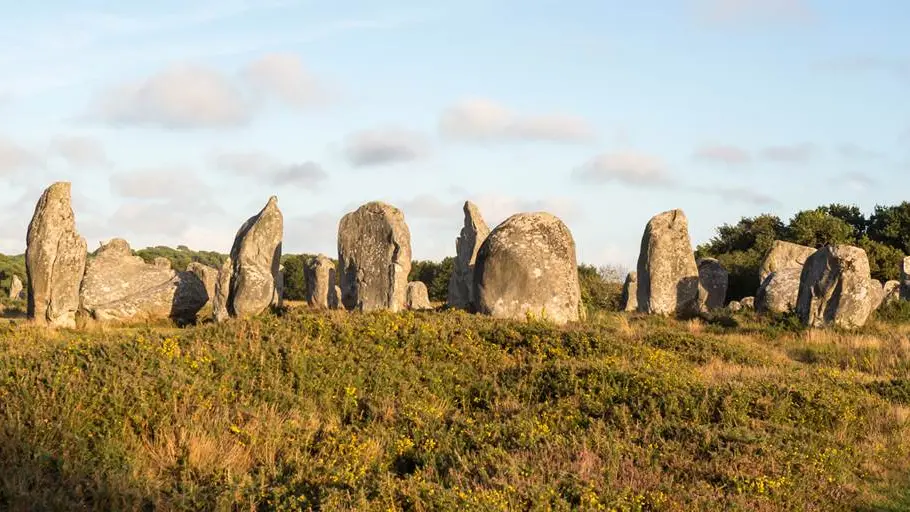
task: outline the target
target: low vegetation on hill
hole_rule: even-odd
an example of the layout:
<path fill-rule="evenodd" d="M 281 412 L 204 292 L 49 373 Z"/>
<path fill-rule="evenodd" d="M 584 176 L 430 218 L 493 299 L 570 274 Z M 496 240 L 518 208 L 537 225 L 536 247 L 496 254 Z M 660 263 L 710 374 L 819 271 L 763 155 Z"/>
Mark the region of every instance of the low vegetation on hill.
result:
<path fill-rule="evenodd" d="M 909 506 L 906 477 L 910 468 L 910 327 L 878 320 L 857 333 L 800 330 L 785 319 L 761 322 L 749 314 L 686 322 L 602 312 L 579 324 L 559 328 L 540 321 L 502 321 L 456 312 L 350 314 L 294 309 L 282 314 L 176 330 L 165 325 L 110 327 L 91 332 L 49 331 L 7 324 L 0 340 L 0 510 L 206 510 L 378 510 L 902 510 Z M 899 304 L 883 312 L 888 319 L 906 319 Z"/>

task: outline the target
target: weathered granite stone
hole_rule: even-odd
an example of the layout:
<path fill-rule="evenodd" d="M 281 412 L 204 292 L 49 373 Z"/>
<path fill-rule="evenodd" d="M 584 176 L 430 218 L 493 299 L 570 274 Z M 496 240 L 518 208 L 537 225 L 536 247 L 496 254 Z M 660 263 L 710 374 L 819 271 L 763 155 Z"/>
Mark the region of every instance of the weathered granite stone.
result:
<path fill-rule="evenodd" d="M 863 249 L 847 245 L 835 245 L 821 248 L 807 259 L 802 272 L 797 312 L 804 325 L 815 327 L 834 325 L 845 328 L 863 327 L 871 312 L 874 301 L 871 296 L 870 271 L 867 256 Z"/>
<path fill-rule="evenodd" d="M 900 297 L 904 300 L 910 300 L 910 256 L 906 256 L 902 261 L 900 271 L 901 269 L 901 278 Z"/>
<path fill-rule="evenodd" d="M 654 217 L 649 221 L 643 234 L 637 268 L 638 282 L 638 303 L 639 311 L 650 314 L 692 316 L 699 313 L 699 276 L 689 235 L 687 219 L 683 211 L 678 209 L 662 213 Z"/>
<path fill-rule="evenodd" d="M 802 269 L 784 267 L 779 270 L 770 273 L 764 280 L 755 297 L 755 307 L 758 312 L 765 313 L 787 313 L 795 310 L 799 293 Z"/>
<path fill-rule="evenodd" d="M 218 278 L 219 270 L 199 262 L 192 262 L 187 265 L 187 271 L 192 273 L 197 276 L 203 284 L 207 298 L 207 301 L 212 301 L 215 296 L 215 289 Z"/>
<path fill-rule="evenodd" d="M 312 307 L 323 309 L 333 308 L 333 302 L 338 302 L 333 296 L 335 292 L 336 282 L 336 271 L 334 262 L 326 256 L 322 255 L 318 255 L 307 262 L 305 268 L 306 278 L 306 295 L 308 304 Z"/>
<path fill-rule="evenodd" d="M 227 306 L 228 313 L 235 317 L 244 317 L 261 313 L 271 306 L 280 306 L 282 302 L 281 291 L 280 265 L 283 231 L 283 217 L 277 205 L 277 197 L 272 196 L 264 208 L 256 215 L 247 220 L 238 231 L 231 250 L 232 271 Z"/>
<path fill-rule="evenodd" d="M 575 246 L 571 233 L 562 221 L 547 212 L 515 214 L 494 229 L 483 243 L 477 256 L 475 271 L 475 295 L 477 312 L 501 318 L 523 319 L 530 315 L 541 315 L 556 323 L 579 320 L 580 311 L 580 291 Z"/>
<path fill-rule="evenodd" d="M 9 298 L 14 299 L 21 299 L 23 295 L 24 286 L 19 276 L 14 274 L 11 279 L 9 294 Z"/>
<path fill-rule="evenodd" d="M 227 258 L 218 270 L 217 278 L 214 289 L 214 295 L 212 300 L 213 316 L 216 322 L 224 322 L 230 318 L 227 305 L 233 271 L 233 263 L 231 259 Z"/>
<path fill-rule="evenodd" d="M 728 303 L 726 307 L 729 311 L 734 312 L 738 312 L 743 311 L 744 307 L 740 301 L 733 300 Z"/>
<path fill-rule="evenodd" d="M 779 240 L 774 242 L 771 248 L 765 256 L 761 264 L 759 271 L 759 285 L 765 282 L 768 275 L 773 272 L 788 269 L 797 269 L 801 271 L 808 257 L 815 253 L 815 249 L 805 246 L 789 242 Z"/>
<path fill-rule="evenodd" d="M 622 295 L 623 307 L 624 311 L 629 312 L 633 312 L 638 311 L 637 292 L 638 283 L 637 278 L 637 272 L 630 272 L 627 276 L 623 285 Z"/>
<path fill-rule="evenodd" d="M 340 286 L 336 285 L 334 288 L 334 294 L 329 296 L 330 302 L 330 309 L 343 309 L 343 305 L 341 301 L 342 291 Z"/>
<path fill-rule="evenodd" d="M 159 259 L 148 265 L 140 257 L 133 255 L 128 243 L 121 239 L 114 239 L 101 247 L 87 264 L 81 291 L 81 308 L 98 321 L 159 318 L 172 318 L 179 322 L 192 322 L 207 300 L 204 285 L 192 272 L 176 272 Z"/>
<path fill-rule="evenodd" d="M 750 310 L 755 308 L 755 297 L 746 297 L 740 300 L 740 302 L 744 309 L 750 309 Z"/>
<path fill-rule="evenodd" d="M 878 309 L 883 304 L 885 296 L 883 285 L 881 282 L 875 279 L 870 279 L 869 284 L 871 308 L 873 312 Z"/>
<path fill-rule="evenodd" d="M 346 309 L 363 311 L 380 310 L 400 311 L 406 307 L 407 278 L 411 267 L 410 232 L 402 212 L 393 206 L 379 202 L 370 202 L 343 217 L 339 223 L 338 236 L 338 245 L 341 298 Z"/>
<path fill-rule="evenodd" d="M 415 310 L 427 310 L 432 308 L 428 295 L 428 291 L 425 283 L 418 281 L 408 283 L 406 298 L 408 309 Z"/>
<path fill-rule="evenodd" d="M 79 291 L 85 267 L 87 246 L 85 240 L 76 232 L 74 215 L 71 205 L 71 185 L 67 182 L 57 182 L 44 191 L 36 206 L 27 234 L 26 264 L 28 281 L 28 317 L 38 323 L 61 327 L 75 327 L 75 315 L 79 305 Z"/>
<path fill-rule="evenodd" d="M 883 289 L 883 296 L 884 294 L 883 303 L 886 305 L 901 299 L 900 293 L 901 287 L 900 281 L 894 280 L 889 280 L 884 284 Z"/>
<path fill-rule="evenodd" d="M 711 258 L 704 258 L 697 261 L 697 265 L 700 285 L 699 300 L 703 308 L 710 310 L 723 308 L 726 300 L 729 277 L 728 271 L 722 266 L 718 260 Z"/>
<path fill-rule="evenodd" d="M 482 244 L 491 231 L 483 219 L 478 207 L 470 201 L 466 201 L 463 206 L 464 216 L 464 225 L 456 242 L 456 256 L 453 270 L 448 289 L 447 303 L 450 307 L 462 309 L 472 309 L 474 301 L 474 271 L 477 254 Z"/>

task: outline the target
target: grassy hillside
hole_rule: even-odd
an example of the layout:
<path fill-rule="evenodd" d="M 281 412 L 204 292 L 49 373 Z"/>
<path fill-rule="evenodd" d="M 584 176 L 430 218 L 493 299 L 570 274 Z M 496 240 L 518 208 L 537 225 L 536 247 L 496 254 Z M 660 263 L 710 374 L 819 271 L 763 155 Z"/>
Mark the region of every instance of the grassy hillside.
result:
<path fill-rule="evenodd" d="M 502 322 L 455 312 L 354 315 L 297 310 L 284 315 L 180 330 L 159 326 L 56 333 L 22 327 L 0 327 L 0 509 L 289 510 L 312 508 L 328 510 L 905 510 L 910 462 L 910 328 L 878 323 L 857 334 L 791 331 L 786 323 L 761 325 L 748 316 L 711 324 L 606 314 L 578 327 L 556 328 L 540 322 Z"/>

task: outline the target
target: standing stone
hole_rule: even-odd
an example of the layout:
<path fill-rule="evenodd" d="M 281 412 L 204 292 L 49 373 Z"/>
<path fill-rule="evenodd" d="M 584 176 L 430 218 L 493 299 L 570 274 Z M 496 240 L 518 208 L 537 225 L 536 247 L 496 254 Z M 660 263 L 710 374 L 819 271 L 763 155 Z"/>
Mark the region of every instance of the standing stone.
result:
<path fill-rule="evenodd" d="M 425 283 L 418 281 L 413 282 L 409 282 L 407 288 L 407 303 L 408 309 L 415 310 L 427 310 L 432 308 L 428 295 L 428 291 Z"/>
<path fill-rule="evenodd" d="M 901 299 L 900 294 L 901 285 L 900 281 L 894 280 L 889 280 L 884 284 L 883 289 L 883 296 L 884 294 L 883 303 L 886 305 Z"/>
<path fill-rule="evenodd" d="M 759 271 L 759 285 L 763 284 L 770 273 L 788 269 L 797 269 L 801 272 L 802 268 L 809 256 L 815 253 L 816 250 L 810 247 L 779 240 L 774 242 L 771 248 L 762 261 Z"/>
<path fill-rule="evenodd" d="M 336 285 L 334 288 L 334 294 L 330 295 L 330 300 L 329 304 L 331 309 L 342 309 L 343 305 L 341 301 L 342 291 L 340 286 Z"/>
<path fill-rule="evenodd" d="M 740 300 L 740 302 L 744 309 L 755 309 L 755 297 L 746 297 Z"/>
<path fill-rule="evenodd" d="M 338 248 L 340 276 L 341 298 L 346 309 L 363 311 L 382 310 L 399 311 L 406 307 L 407 278 L 411 267 L 411 256 L 410 233 L 403 214 L 399 209 L 381 202 L 370 202 L 347 214 L 340 220 L 338 232 Z"/>
<path fill-rule="evenodd" d="M 491 231 L 483 219 L 477 206 L 468 200 L 463 205 L 464 217 L 464 225 L 456 242 L 456 256 L 452 275 L 449 282 L 447 302 L 450 307 L 462 309 L 471 309 L 474 302 L 474 271 L 478 251 Z"/>
<path fill-rule="evenodd" d="M 767 313 L 787 313 L 793 311 L 796 307 L 799 293 L 802 268 L 785 268 L 769 273 L 758 290 L 755 299 L 755 307 L 758 312 Z"/>
<path fill-rule="evenodd" d="M 883 303 L 885 297 L 883 285 L 881 282 L 875 279 L 870 279 L 869 283 L 871 310 L 875 311 L 879 309 Z"/>
<path fill-rule="evenodd" d="M 193 273 L 203 283 L 205 291 L 207 297 L 207 301 L 212 301 L 215 296 L 215 288 L 218 280 L 219 270 L 199 262 L 191 262 L 187 267 L 186 271 Z"/>
<path fill-rule="evenodd" d="M 335 292 L 336 274 L 335 265 L 329 257 L 323 255 L 319 255 L 307 262 L 305 267 L 306 291 L 306 296 L 308 304 L 312 307 L 323 309 L 328 309 L 333 307 L 333 302 L 338 302 L 333 296 Z"/>
<path fill-rule="evenodd" d="M 224 322 L 230 318 L 227 305 L 233 271 L 233 261 L 228 257 L 222 264 L 218 271 L 217 278 L 214 289 L 214 295 L 212 301 L 213 315 L 216 322 Z"/>
<path fill-rule="evenodd" d="M 280 262 L 283 232 L 283 216 L 278 208 L 276 196 L 272 196 L 264 208 L 256 215 L 247 220 L 238 231 L 231 250 L 232 271 L 227 306 L 228 313 L 236 318 L 260 314 L 270 306 L 281 306 L 280 285 Z"/>
<path fill-rule="evenodd" d="M 560 219 L 546 212 L 517 214 L 508 218 L 491 232 L 478 252 L 475 270 L 475 287 L 476 307 L 478 312 L 500 318 L 524 319 L 529 314 L 536 316 L 542 315 L 559 324 L 579 320 L 580 294 L 575 245 L 570 231 Z"/>
<path fill-rule="evenodd" d="M 20 299 L 22 295 L 24 287 L 22 282 L 19 276 L 14 274 L 11 279 L 9 294 L 9 298 L 14 299 Z"/>
<path fill-rule="evenodd" d="M 704 258 L 697 261 L 697 265 L 700 285 L 701 286 L 699 300 L 705 309 L 711 310 L 723 308 L 725 304 L 728 286 L 729 274 L 727 270 L 722 266 L 718 260 L 711 258 Z"/>
<path fill-rule="evenodd" d="M 730 301 L 727 305 L 727 309 L 731 312 L 738 312 L 743 311 L 744 307 L 740 301 L 732 300 L 734 301 Z"/>
<path fill-rule="evenodd" d="M 900 295 L 903 300 L 910 300 L 910 256 L 906 256 L 902 261 L 901 268 Z"/>
<path fill-rule="evenodd" d="M 624 307 L 624 311 L 629 312 L 633 312 L 638 311 L 637 293 L 638 281 L 636 272 L 629 272 L 623 285 L 622 296 Z"/>
<path fill-rule="evenodd" d="M 802 272 L 797 311 L 802 322 L 807 326 L 820 327 L 831 325 L 847 328 L 851 328 L 863 326 L 871 313 L 873 304 L 870 282 L 870 270 L 866 254 L 863 249 L 847 245 L 834 245 L 821 248 L 807 260 Z"/>
<path fill-rule="evenodd" d="M 75 327 L 75 314 L 79 306 L 79 291 L 84 271 L 87 254 L 86 241 L 76 231 L 74 215 L 71 205 L 71 184 L 67 182 L 57 182 L 44 191 L 36 206 L 27 234 L 26 265 L 28 281 L 28 317 L 38 323 L 61 327 Z"/>
<path fill-rule="evenodd" d="M 662 213 L 654 217 L 649 221 L 643 234 L 637 268 L 638 280 L 638 303 L 639 311 L 650 314 L 692 316 L 699 312 L 699 275 L 690 240 L 687 220 L 683 211 L 678 209 Z"/>
<path fill-rule="evenodd" d="M 98 321 L 134 319 L 171 318 L 180 323 L 194 322 L 198 312 L 208 300 L 203 282 L 192 272 L 175 272 L 167 259 L 159 258 L 149 265 L 142 258 L 133 254 L 127 242 L 121 239 L 113 239 L 101 247 L 87 264 L 81 290 L 81 308 Z"/>

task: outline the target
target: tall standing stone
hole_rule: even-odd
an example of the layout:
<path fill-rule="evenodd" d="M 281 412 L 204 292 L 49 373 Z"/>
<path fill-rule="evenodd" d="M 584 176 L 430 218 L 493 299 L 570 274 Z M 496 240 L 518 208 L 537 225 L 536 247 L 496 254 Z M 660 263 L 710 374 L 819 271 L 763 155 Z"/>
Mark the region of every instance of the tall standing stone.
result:
<path fill-rule="evenodd" d="M 283 232 L 283 217 L 277 205 L 277 197 L 272 196 L 264 208 L 256 215 L 247 220 L 241 227 L 236 236 L 231 251 L 232 271 L 227 306 L 228 313 L 232 316 L 241 317 L 259 314 L 271 306 L 281 304 L 280 287 L 280 262 Z"/>
<path fill-rule="evenodd" d="M 682 210 L 677 209 L 661 213 L 649 221 L 643 234 L 637 268 L 638 282 L 638 303 L 639 311 L 650 314 L 690 316 L 699 313 L 699 275 L 688 231 L 687 218 Z"/>
<path fill-rule="evenodd" d="M 23 293 L 24 286 L 19 276 L 14 274 L 11 279 L 9 294 L 9 298 L 14 299 L 20 299 Z"/>
<path fill-rule="evenodd" d="M 428 296 L 428 290 L 426 284 L 420 281 L 408 282 L 406 298 L 408 309 L 415 310 L 426 310 L 433 308 Z"/>
<path fill-rule="evenodd" d="M 71 184 L 67 182 L 57 182 L 45 190 L 37 204 L 27 234 L 26 265 L 28 281 L 28 317 L 38 323 L 61 327 L 75 327 L 75 315 L 79 305 L 79 290 L 85 268 L 87 253 L 87 243 L 76 231 L 74 215 L 71 204 Z"/>
<path fill-rule="evenodd" d="M 803 324 L 813 327 L 822 327 L 830 325 L 847 328 L 860 327 L 864 325 L 873 309 L 874 299 L 871 287 L 870 268 L 865 251 L 861 248 L 845 245 L 824 246 L 807 259 L 802 272 L 797 307 L 797 312 Z"/>
<path fill-rule="evenodd" d="M 448 288 L 447 302 L 450 307 L 462 309 L 471 309 L 474 302 L 473 294 L 474 290 L 474 272 L 477 255 L 480 248 L 490 231 L 477 206 L 470 201 L 466 201 L 463 206 L 464 216 L 464 225 L 456 242 L 456 256 L 453 269 Z"/>
<path fill-rule="evenodd" d="M 725 304 L 728 286 L 729 274 L 727 270 L 722 266 L 718 260 L 711 258 L 704 258 L 697 261 L 697 265 L 700 285 L 701 287 L 700 292 L 699 301 L 706 309 L 711 310 L 723 308 Z"/>
<path fill-rule="evenodd" d="M 339 221 L 338 246 L 341 298 L 346 309 L 364 311 L 381 310 L 400 311 L 406 307 L 407 278 L 411 267 L 410 232 L 402 212 L 393 206 L 380 202 L 370 202 L 347 214 Z"/>
<path fill-rule="evenodd" d="M 558 324 L 578 320 L 580 312 L 580 293 L 575 246 L 571 233 L 562 221 L 547 212 L 515 214 L 494 229 L 483 243 L 477 255 L 475 271 L 475 295 L 477 312 L 501 318 L 523 319 L 528 315 L 543 316 Z"/>
<path fill-rule="evenodd" d="M 638 311 L 637 292 L 638 285 L 637 272 L 630 272 L 627 276 L 624 282 L 622 292 L 623 307 L 625 312 L 633 312 Z"/>
<path fill-rule="evenodd" d="M 784 241 L 777 240 L 773 244 L 761 263 L 759 271 L 759 286 L 763 283 L 772 272 L 778 272 L 791 269 L 795 269 L 801 272 L 804 264 L 810 256 L 816 252 L 816 249 L 806 246 Z"/>
<path fill-rule="evenodd" d="M 336 272 L 334 262 L 326 256 L 319 255 L 307 262 L 305 267 L 306 293 L 307 302 L 312 307 L 323 309 L 329 309 L 334 307 L 332 303 L 338 300 L 333 296 L 335 292 L 336 280 Z"/>

